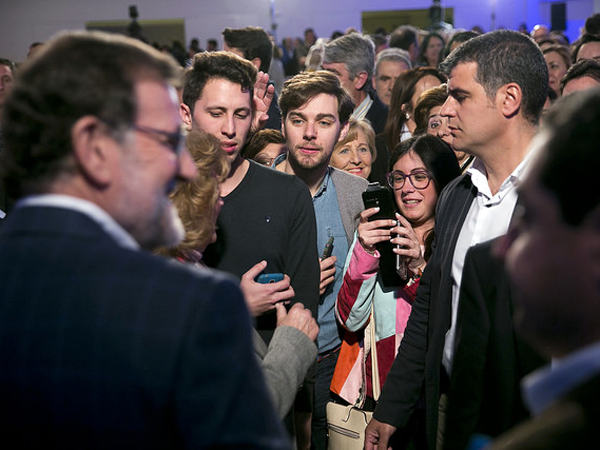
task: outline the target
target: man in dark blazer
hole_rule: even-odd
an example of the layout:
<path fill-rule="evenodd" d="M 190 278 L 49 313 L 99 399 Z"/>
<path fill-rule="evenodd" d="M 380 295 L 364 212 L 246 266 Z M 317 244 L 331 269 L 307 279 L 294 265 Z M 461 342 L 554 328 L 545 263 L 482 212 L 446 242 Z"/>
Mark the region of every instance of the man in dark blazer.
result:
<path fill-rule="evenodd" d="M 356 107 L 351 117 L 364 118 L 369 120 L 376 134 L 383 132 L 387 117 L 388 108 L 377 96 L 372 87 L 372 80 L 375 61 L 375 48 L 371 38 L 355 33 L 337 38 L 329 43 L 325 47 L 322 66 L 324 70 L 330 71 L 338 77 L 343 86 L 353 98 Z"/>
<path fill-rule="evenodd" d="M 548 361 L 533 349 L 516 334 L 513 325 L 514 303 L 503 262 L 492 254 L 497 239 L 470 247 L 465 259 L 457 321 L 455 350 L 445 427 L 444 450 L 464 450 L 474 434 L 496 437 L 530 416 L 523 403 L 520 386 L 521 379 Z"/>
<path fill-rule="evenodd" d="M 598 323 L 600 312 L 600 179 L 596 173 L 600 163 L 598 144 L 600 137 L 600 90 L 567 96 L 563 103 L 549 115 L 540 134 L 538 156 L 520 190 L 523 208 L 521 219 L 498 247 L 498 253 L 504 258 L 507 270 L 515 288 L 516 330 L 536 349 L 552 359 L 552 364 L 535 372 L 523 380 L 525 399 L 534 418 L 517 427 L 494 442 L 491 449 L 562 449 L 566 448 L 589 449 L 598 447 L 598 425 L 600 421 L 600 330 Z M 564 175 L 577 173 L 577 184 Z"/>
<path fill-rule="evenodd" d="M 176 93 L 172 84 L 179 72 L 172 59 L 136 40 L 99 33 L 76 32 L 59 35 L 25 66 L 5 106 L 4 126 L 6 147 L 3 162 L 3 178 L 10 193 L 20 200 L 0 230 L 0 368 L 0 430 L 5 440 L 20 448 L 289 448 L 270 401 L 252 347 L 249 317 L 238 287 L 224 275 L 207 275 L 147 253 L 150 248 L 177 244 L 184 230 L 168 195 L 177 181 L 193 179 L 197 171 L 181 136 Z"/>
<path fill-rule="evenodd" d="M 505 234 L 517 200 L 515 185 L 525 168 L 529 144 L 536 132 L 547 89 L 547 69 L 542 55 L 535 43 L 527 37 L 511 31 L 502 30 L 489 33 L 474 39 L 457 48 L 441 65 L 449 76 L 448 89 L 450 96 L 440 112 L 449 119 L 454 148 L 476 156 L 476 162 L 464 175 L 448 185 L 440 196 L 436 212 L 435 236 L 432 248 L 432 256 L 423 275 L 399 352 L 389 373 L 372 420 L 367 428 L 366 448 L 385 447 L 396 430 L 402 435 L 423 393 L 424 398 L 427 446 L 432 449 L 443 443 L 444 402 L 440 402 L 441 394 L 447 394 L 452 368 L 455 324 L 465 254 L 471 245 Z"/>

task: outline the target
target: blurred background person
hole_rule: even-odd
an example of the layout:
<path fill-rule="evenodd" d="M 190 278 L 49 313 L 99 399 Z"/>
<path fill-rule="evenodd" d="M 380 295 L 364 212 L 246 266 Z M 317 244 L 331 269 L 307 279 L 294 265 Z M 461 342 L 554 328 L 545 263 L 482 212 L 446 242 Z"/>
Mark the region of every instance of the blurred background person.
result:
<path fill-rule="evenodd" d="M 410 25 L 402 25 L 394 30 L 390 36 L 389 43 L 389 48 L 399 48 L 408 52 L 413 66 L 414 67 L 417 63 L 419 52 L 419 47 L 418 30 L 414 27 Z"/>
<path fill-rule="evenodd" d="M 404 72 L 412 68 L 409 53 L 398 48 L 388 48 L 380 52 L 377 56 L 373 81 L 373 86 L 379 98 L 385 105 L 389 107 L 394 84 L 397 78 Z"/>
<path fill-rule="evenodd" d="M 372 163 L 377 157 L 375 145 L 375 134 L 369 122 L 365 119 L 358 119 L 350 118 L 348 132 L 345 137 L 335 145 L 330 161 L 331 166 L 366 179 L 370 176 Z"/>
<path fill-rule="evenodd" d="M 414 109 L 417 100 L 421 93 L 430 88 L 441 84 L 446 81 L 446 76 L 438 69 L 426 67 L 422 67 L 412 69 L 401 74 L 396 81 L 392 93 L 389 111 L 384 133 L 386 142 L 389 149 L 394 149 L 398 143 L 411 137 L 416 127 L 413 116 Z"/>
<path fill-rule="evenodd" d="M 286 139 L 279 130 L 264 129 L 256 132 L 245 146 L 242 153 L 242 156 L 247 159 L 253 160 L 263 165 L 272 166 L 276 158 L 281 155 L 287 153 Z"/>
<path fill-rule="evenodd" d="M 562 96 L 566 96 L 574 92 L 584 90 L 600 87 L 600 62 L 593 60 L 581 60 L 571 66 L 561 81 L 560 88 Z"/>
<path fill-rule="evenodd" d="M 421 45 L 417 63 L 418 66 L 427 67 L 432 67 L 437 68 L 438 64 L 441 60 L 444 52 L 445 42 L 443 38 L 440 34 L 433 32 L 426 35 Z"/>
<path fill-rule="evenodd" d="M 530 34 L 531 38 L 538 44 L 544 40 L 548 39 L 550 35 L 549 30 L 547 26 L 542 24 L 538 24 L 533 27 L 533 28 Z"/>
<path fill-rule="evenodd" d="M 575 47 L 573 51 L 573 62 L 577 62 L 583 59 L 591 59 L 600 60 L 600 36 L 587 34 L 581 38 L 579 42 Z"/>
<path fill-rule="evenodd" d="M 449 41 L 444 50 L 444 54 L 443 58 L 447 57 L 453 50 L 465 42 L 479 35 L 480 33 L 473 31 L 464 31 L 455 33 Z"/>
<path fill-rule="evenodd" d="M 306 28 L 304 34 L 304 40 L 298 39 L 294 48 L 294 52 L 298 67 L 303 68 L 306 66 L 306 61 L 308 53 L 311 47 L 315 44 L 317 40 L 317 36 L 313 28 Z"/>
<path fill-rule="evenodd" d="M 561 95 L 560 88 L 560 82 L 563 77 L 571 65 L 571 56 L 567 47 L 558 44 L 554 44 L 547 47 L 542 51 L 548 67 L 549 79 L 549 87 L 559 96 Z"/>

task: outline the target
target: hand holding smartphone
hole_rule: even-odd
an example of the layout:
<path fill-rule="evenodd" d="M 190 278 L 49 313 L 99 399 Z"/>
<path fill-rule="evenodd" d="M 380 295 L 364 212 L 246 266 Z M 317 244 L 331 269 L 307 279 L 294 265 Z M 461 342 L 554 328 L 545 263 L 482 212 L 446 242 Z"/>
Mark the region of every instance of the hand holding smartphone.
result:
<path fill-rule="evenodd" d="M 398 284 L 397 276 L 402 281 L 406 281 L 407 277 L 407 263 L 406 258 L 393 252 L 394 245 L 389 241 L 377 243 L 376 246 L 380 254 L 380 273 L 385 286 L 394 286 Z M 362 195 L 364 204 L 366 209 L 376 207 L 380 207 L 379 211 L 367 220 L 372 221 L 382 219 L 390 219 L 396 221 L 396 225 L 398 225 L 395 215 L 396 211 L 396 206 L 391 191 L 386 187 L 381 186 L 378 182 L 369 183 L 367 188 Z"/>
<path fill-rule="evenodd" d="M 264 284 L 275 283 L 283 280 L 285 276 L 281 273 L 272 273 L 270 274 L 262 274 L 257 277 L 256 281 L 259 283 Z"/>

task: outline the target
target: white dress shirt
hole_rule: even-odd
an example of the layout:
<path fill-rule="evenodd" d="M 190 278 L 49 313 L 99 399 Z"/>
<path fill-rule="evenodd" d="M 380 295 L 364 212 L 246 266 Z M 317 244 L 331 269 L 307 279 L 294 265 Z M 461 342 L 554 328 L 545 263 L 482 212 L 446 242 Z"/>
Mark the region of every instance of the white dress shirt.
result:
<path fill-rule="evenodd" d="M 528 154 L 502 184 L 496 194 L 492 195 L 488 182 L 486 170 L 482 162 L 477 157 L 466 173 L 470 174 L 472 182 L 478 191 L 464 222 L 454 252 L 451 274 L 453 286 L 452 291 L 452 307 L 451 326 L 446 335 L 443 357 L 442 362 L 449 376 L 451 373 L 457 315 L 463 266 L 467 250 L 472 246 L 492 239 L 505 234 L 508 229 L 518 197 L 516 186 L 523 175 L 530 159 Z"/>

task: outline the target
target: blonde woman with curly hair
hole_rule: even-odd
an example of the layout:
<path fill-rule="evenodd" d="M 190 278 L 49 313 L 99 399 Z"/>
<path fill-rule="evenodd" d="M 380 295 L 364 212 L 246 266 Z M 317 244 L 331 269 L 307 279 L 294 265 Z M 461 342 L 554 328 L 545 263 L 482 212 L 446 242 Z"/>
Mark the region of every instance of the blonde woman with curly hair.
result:
<path fill-rule="evenodd" d="M 182 261 L 199 263 L 202 257 L 202 252 L 208 245 L 216 240 L 215 223 L 222 204 L 219 193 L 219 185 L 225 180 L 230 169 L 229 161 L 226 155 L 222 150 L 218 139 L 203 132 L 194 130 L 187 136 L 186 145 L 195 163 L 198 174 L 194 181 L 180 183 L 172 193 L 170 197 L 177 209 L 185 230 L 185 237 L 177 247 L 161 250 L 160 253 L 177 258 Z"/>

